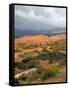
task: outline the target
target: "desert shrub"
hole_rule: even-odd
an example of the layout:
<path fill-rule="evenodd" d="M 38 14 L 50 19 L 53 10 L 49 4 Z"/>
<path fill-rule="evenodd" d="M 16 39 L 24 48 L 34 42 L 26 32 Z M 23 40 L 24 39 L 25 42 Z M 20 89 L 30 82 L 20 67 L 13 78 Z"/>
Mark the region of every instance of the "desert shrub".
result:
<path fill-rule="evenodd" d="M 48 52 L 42 53 L 38 56 L 39 60 L 40 58 L 44 60 L 48 59 L 49 60 L 58 60 L 65 59 L 66 58 L 66 54 L 60 52 L 56 52 L 52 51 L 54 52 Z"/>
<path fill-rule="evenodd" d="M 25 69 L 25 64 L 20 63 L 22 62 L 17 62 L 16 64 L 15 62 L 15 67 L 21 69 Z"/>
<path fill-rule="evenodd" d="M 66 50 L 66 40 L 62 39 L 63 40 L 60 40 L 56 42 L 54 42 L 53 46 L 53 50 Z"/>
<path fill-rule="evenodd" d="M 48 79 L 50 77 L 56 77 L 54 76 L 58 75 L 59 71 L 59 68 L 55 65 L 53 66 L 49 69 L 47 71 L 47 75 Z"/>
<path fill-rule="evenodd" d="M 59 72 L 59 68 L 55 65 L 54 64 L 51 68 L 47 69 L 47 70 L 43 68 L 39 68 L 37 71 L 38 75 L 39 73 L 39 78 L 43 81 L 51 77 L 55 77 Z"/>
<path fill-rule="evenodd" d="M 42 52 L 49 52 L 49 51 L 45 46 L 42 50 Z"/>
<path fill-rule="evenodd" d="M 18 78 L 25 81 L 27 80 L 27 76 L 26 75 L 22 75 Z"/>
<path fill-rule="evenodd" d="M 38 76 L 38 78 L 41 82 L 42 81 L 46 80 L 47 76 L 47 72 L 46 69 L 45 69 L 40 66 L 38 66 L 37 72 L 36 72 Z"/>
<path fill-rule="evenodd" d="M 47 70 L 46 70 L 43 68 L 38 68 L 37 73 L 37 74 L 41 81 L 47 80 L 49 78 L 57 76 L 59 72 L 59 68 L 55 65 L 53 66 Z"/>
<path fill-rule="evenodd" d="M 66 65 L 66 59 L 62 59 L 61 61 L 60 59 L 59 65 L 62 66 Z"/>
<path fill-rule="evenodd" d="M 22 61 L 26 61 L 26 60 L 36 60 L 37 59 L 37 56 L 36 56 L 30 53 L 29 55 L 26 55 L 22 60 Z M 31 54 L 31 55 L 30 54 Z"/>
<path fill-rule="evenodd" d="M 29 74 L 28 77 L 28 81 L 33 81 L 38 79 L 38 74 L 35 72 L 33 72 Z"/>
<path fill-rule="evenodd" d="M 32 63 L 30 61 L 26 60 L 27 61 L 23 61 L 21 62 L 15 63 L 15 67 L 21 69 L 25 70 L 30 68 L 32 65 Z"/>
<path fill-rule="evenodd" d="M 21 49 L 19 48 L 15 48 L 15 52 L 21 52 Z"/>
<path fill-rule="evenodd" d="M 54 43 L 50 42 L 46 44 L 49 46 L 53 46 L 53 44 Z"/>
<path fill-rule="evenodd" d="M 26 66 L 26 67 L 31 68 L 35 68 L 37 64 L 35 61 L 31 61 L 27 63 Z"/>
<path fill-rule="evenodd" d="M 29 57 L 25 58 L 22 60 L 22 63 L 27 63 L 32 59 Z"/>
<path fill-rule="evenodd" d="M 27 59 L 23 59 L 21 62 L 15 63 L 15 67 L 19 68 L 20 69 L 28 69 L 37 67 L 38 63 L 38 61 L 36 60 L 32 60 L 29 58 L 25 58 Z"/>

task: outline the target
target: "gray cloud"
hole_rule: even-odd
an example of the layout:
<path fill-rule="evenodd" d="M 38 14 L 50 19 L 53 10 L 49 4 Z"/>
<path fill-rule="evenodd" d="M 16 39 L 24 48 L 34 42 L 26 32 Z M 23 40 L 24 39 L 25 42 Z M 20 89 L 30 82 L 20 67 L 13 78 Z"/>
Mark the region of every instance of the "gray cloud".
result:
<path fill-rule="evenodd" d="M 15 8 L 15 27 L 16 31 L 17 29 L 25 31 L 23 30 L 30 30 L 38 32 L 44 32 L 49 31 L 57 33 L 56 32 L 58 33 L 67 31 L 65 30 L 66 26 L 66 8 L 59 8 L 47 7 L 43 7 L 29 6 L 22 6 L 16 5 Z"/>

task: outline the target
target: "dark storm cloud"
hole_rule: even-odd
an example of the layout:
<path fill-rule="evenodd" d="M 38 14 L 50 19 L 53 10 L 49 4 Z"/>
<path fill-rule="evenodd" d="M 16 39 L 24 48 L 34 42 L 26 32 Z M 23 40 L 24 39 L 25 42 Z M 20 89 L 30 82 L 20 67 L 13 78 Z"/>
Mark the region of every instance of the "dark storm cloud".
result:
<path fill-rule="evenodd" d="M 66 9 L 64 8 L 58 8 L 44 7 L 29 6 L 20 6 L 16 5 L 15 8 L 15 29 L 18 30 L 24 30 L 22 31 L 27 30 L 28 30 L 28 33 L 31 29 L 32 31 L 37 33 L 38 32 L 42 32 L 40 33 L 44 32 L 45 33 L 47 31 L 58 33 L 63 32 L 65 32 L 66 24 Z"/>

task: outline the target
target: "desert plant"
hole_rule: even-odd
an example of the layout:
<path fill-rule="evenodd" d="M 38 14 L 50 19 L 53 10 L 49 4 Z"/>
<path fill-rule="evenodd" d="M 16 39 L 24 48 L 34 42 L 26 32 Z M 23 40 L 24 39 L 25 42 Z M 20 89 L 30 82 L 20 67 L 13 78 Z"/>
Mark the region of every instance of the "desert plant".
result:
<path fill-rule="evenodd" d="M 15 52 L 21 52 L 21 49 L 19 48 L 15 48 Z"/>
<path fill-rule="evenodd" d="M 47 70 L 47 76 L 48 78 L 52 77 L 56 77 L 54 76 L 58 75 L 59 71 L 59 68 L 55 65 L 52 66 L 52 67 Z"/>
<path fill-rule="evenodd" d="M 54 51 L 50 52 L 49 51 L 47 52 L 41 53 L 38 57 L 39 60 L 41 58 L 43 60 L 47 60 L 45 59 L 52 60 L 58 60 L 65 59 L 66 58 L 66 54 L 59 52 Z"/>
<path fill-rule="evenodd" d="M 59 61 L 59 65 L 62 66 L 66 65 L 66 59 L 63 59 Z"/>
<path fill-rule="evenodd" d="M 53 46 L 53 44 L 54 43 L 50 42 L 46 44 L 49 46 Z"/>
<path fill-rule="evenodd" d="M 49 51 L 45 46 L 42 50 L 42 52 L 49 52 Z"/>
<path fill-rule="evenodd" d="M 27 81 L 25 80 L 27 80 L 27 76 L 26 75 L 22 75 L 18 78 L 21 80 Z"/>

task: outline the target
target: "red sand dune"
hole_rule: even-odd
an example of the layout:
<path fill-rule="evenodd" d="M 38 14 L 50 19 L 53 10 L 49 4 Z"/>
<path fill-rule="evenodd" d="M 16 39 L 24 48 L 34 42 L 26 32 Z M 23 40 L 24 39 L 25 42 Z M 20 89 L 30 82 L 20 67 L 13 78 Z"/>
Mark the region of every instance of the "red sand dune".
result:
<path fill-rule="evenodd" d="M 52 42 L 57 41 L 63 39 L 67 38 L 66 37 L 66 35 L 65 34 L 61 34 L 59 35 L 49 36 L 51 37 L 44 35 L 28 35 L 20 37 L 15 39 L 15 41 L 19 43 L 19 42 L 22 43 L 30 42 L 31 43 L 37 43 L 42 42 L 40 43 L 45 42 L 49 42 L 54 41 Z"/>
<path fill-rule="evenodd" d="M 57 41 L 63 39 L 67 38 L 66 37 L 66 35 L 64 34 L 59 35 L 51 36 L 50 39 L 52 41 Z"/>

